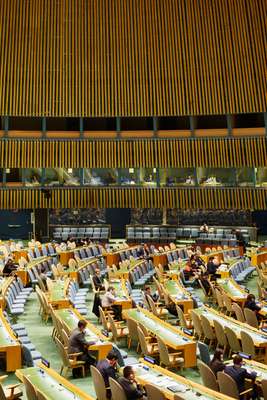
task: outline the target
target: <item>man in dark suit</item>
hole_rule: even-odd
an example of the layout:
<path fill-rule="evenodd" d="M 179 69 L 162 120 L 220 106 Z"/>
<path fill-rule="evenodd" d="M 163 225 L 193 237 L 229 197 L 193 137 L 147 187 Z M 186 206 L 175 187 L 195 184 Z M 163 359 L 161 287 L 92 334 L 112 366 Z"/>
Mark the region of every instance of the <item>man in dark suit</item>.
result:
<path fill-rule="evenodd" d="M 95 274 L 92 279 L 93 281 L 94 286 L 96 290 L 101 291 L 105 290 L 105 288 L 103 284 L 103 281 L 101 277 L 100 271 L 101 270 L 97 269 L 95 270 Z"/>
<path fill-rule="evenodd" d="M 117 379 L 117 363 L 118 357 L 115 352 L 111 351 L 107 354 L 106 359 L 98 361 L 96 367 L 100 372 L 103 377 L 105 384 L 106 388 L 110 387 L 109 386 L 109 378 Z M 110 389 L 107 389 L 107 398 L 111 398 L 111 394 Z"/>
<path fill-rule="evenodd" d="M 123 371 L 123 376 L 122 376 L 118 378 L 118 382 L 122 387 L 124 390 L 127 400 L 135 400 L 142 399 L 143 397 L 143 391 L 140 386 L 136 381 L 134 372 L 132 367 L 130 366 L 126 366 Z"/>
<path fill-rule="evenodd" d="M 79 357 L 78 355 L 78 360 L 86 361 L 85 362 L 86 366 L 88 367 L 95 364 L 95 359 L 90 355 L 88 351 L 88 347 L 96 343 L 93 341 L 88 342 L 85 337 L 86 335 L 86 324 L 87 324 L 85 320 L 80 320 L 77 327 L 72 332 L 69 339 L 68 354 L 82 353 Z M 75 368 L 73 371 L 75 378 Z"/>
<path fill-rule="evenodd" d="M 237 385 L 239 393 L 242 393 L 245 389 L 245 381 L 246 379 L 250 379 L 254 383 L 257 374 L 255 372 L 249 373 L 248 373 L 246 369 L 242 367 L 243 363 L 243 360 L 241 356 L 237 355 L 233 358 L 233 365 L 227 366 L 225 367 L 224 372 L 230 376 L 234 379 Z M 257 392 L 255 387 L 254 386 L 252 394 L 252 398 L 255 399 L 257 398 Z"/>

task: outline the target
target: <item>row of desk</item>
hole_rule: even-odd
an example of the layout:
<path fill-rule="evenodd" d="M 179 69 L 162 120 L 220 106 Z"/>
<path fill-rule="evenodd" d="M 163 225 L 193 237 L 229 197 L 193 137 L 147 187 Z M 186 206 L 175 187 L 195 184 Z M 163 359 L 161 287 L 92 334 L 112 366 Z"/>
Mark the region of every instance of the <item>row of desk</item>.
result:
<path fill-rule="evenodd" d="M 130 318 L 134 320 L 137 324 L 141 324 L 145 326 L 148 331 L 153 335 L 157 335 L 171 348 L 178 351 L 182 351 L 184 359 L 184 364 L 185 368 L 194 367 L 196 366 L 196 343 L 191 336 L 186 335 L 179 327 L 175 327 L 155 316 L 150 312 L 144 309 L 136 308 L 136 309 L 123 310 L 123 316 L 126 320 Z"/>
<path fill-rule="evenodd" d="M 261 331 L 256 329 L 245 323 L 240 322 L 230 317 L 224 315 L 211 308 L 210 308 L 204 306 L 193 310 L 200 316 L 203 315 L 209 320 L 212 326 L 214 320 L 218 321 L 223 327 L 228 327 L 235 332 L 238 339 L 241 339 L 241 331 L 245 331 L 252 337 L 254 344 L 257 348 L 261 348 L 265 350 L 265 362 L 267 365 L 267 334 Z"/>
<path fill-rule="evenodd" d="M 231 398 L 220 393 L 209 389 L 200 384 L 196 383 L 156 365 L 153 365 L 142 359 L 140 359 L 139 363 L 134 366 L 137 382 L 143 386 L 147 384 L 152 384 L 158 386 L 168 400 L 174 400 L 175 394 L 184 400 L 230 400 Z M 40 391 L 50 400 L 92 400 L 92 397 L 62 377 L 50 368 L 40 364 L 39 366 L 16 371 L 16 375 L 22 382 L 24 375 L 32 383 L 35 388 Z M 259 367 L 255 367 L 262 371 L 262 376 L 267 373 L 266 371 Z"/>

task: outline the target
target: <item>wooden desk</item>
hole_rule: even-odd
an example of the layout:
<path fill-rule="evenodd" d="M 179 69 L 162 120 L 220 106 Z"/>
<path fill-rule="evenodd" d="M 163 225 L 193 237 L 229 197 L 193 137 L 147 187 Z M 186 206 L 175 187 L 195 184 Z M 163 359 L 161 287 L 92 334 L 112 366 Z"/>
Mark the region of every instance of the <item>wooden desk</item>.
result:
<path fill-rule="evenodd" d="M 216 250 L 218 251 L 213 251 L 209 253 L 203 254 L 200 255 L 200 256 L 205 263 L 207 264 L 210 257 L 218 257 L 219 261 L 224 261 L 224 257 L 223 250 Z"/>
<path fill-rule="evenodd" d="M 265 362 L 267 365 L 267 334 L 261 331 L 256 329 L 245 323 L 242 323 L 230 317 L 228 317 L 218 312 L 211 308 L 208 308 L 203 306 L 203 307 L 195 309 L 194 308 L 194 312 L 198 313 L 199 315 L 203 314 L 210 322 L 212 326 L 215 319 L 224 327 L 228 326 L 230 328 L 234 331 L 239 339 L 241 339 L 241 331 L 245 331 L 251 336 L 256 347 L 265 349 Z"/>
<path fill-rule="evenodd" d="M 261 264 L 259 263 L 266 261 L 267 259 L 267 249 L 265 248 L 263 248 L 261 252 L 257 253 L 252 253 L 251 256 L 251 262 L 252 266 L 257 266 Z"/>
<path fill-rule="evenodd" d="M 40 390 L 49 400 L 95 400 L 91 396 L 86 393 L 50 368 L 46 368 L 43 364 L 38 365 L 40 366 L 23 369 L 17 369 L 16 374 L 19 380 L 23 381 L 23 376 L 27 377 L 36 389 Z"/>
<path fill-rule="evenodd" d="M 116 300 L 114 304 L 117 305 L 121 305 L 123 310 L 132 308 L 132 301 L 130 297 L 126 288 L 125 283 L 123 280 L 109 281 L 109 285 L 115 288 L 116 296 Z"/>
<path fill-rule="evenodd" d="M 140 248 L 142 246 L 140 245 L 137 245 L 133 246 L 127 247 L 123 249 L 120 249 L 112 253 L 107 253 L 104 255 L 106 259 L 106 262 L 107 266 L 112 266 L 113 264 L 117 266 L 118 266 L 120 261 L 121 261 L 121 256 L 120 258 L 121 253 L 128 251 L 136 250 Z"/>
<path fill-rule="evenodd" d="M 178 328 L 171 325 L 155 316 L 147 310 L 138 308 L 137 309 L 123 310 L 123 317 L 126 319 L 130 318 L 134 320 L 138 323 L 143 324 L 153 336 L 159 335 L 163 341 L 170 347 L 175 350 L 183 352 L 184 362 L 184 366 L 187 368 L 196 366 L 196 342 L 189 336 L 183 333 L 183 331 Z"/>
<path fill-rule="evenodd" d="M 22 281 L 24 286 L 26 286 L 30 281 L 29 277 L 28 270 L 31 269 L 36 266 L 45 261 L 47 261 L 52 257 L 48 256 L 44 256 L 34 259 L 27 264 L 24 268 L 18 268 L 16 272 L 16 273 L 20 278 Z"/>
<path fill-rule="evenodd" d="M 218 286 L 230 297 L 232 301 L 237 302 L 242 308 L 246 300 L 248 293 L 237 284 L 232 278 L 227 278 L 229 279 L 218 279 L 217 282 Z"/>
<path fill-rule="evenodd" d="M 112 349 L 112 345 L 107 337 L 103 335 L 99 329 L 89 321 L 85 321 L 87 322 L 86 329 L 86 341 L 96 341 L 96 344 L 90 346 L 88 350 L 97 351 L 98 353 L 98 360 L 104 359 L 109 351 Z M 69 308 L 67 309 L 61 309 L 55 310 L 55 314 L 57 318 L 61 319 L 68 326 L 70 331 L 74 330 L 77 326 L 79 321 L 84 319 L 82 315 L 78 311 L 73 308 Z"/>
<path fill-rule="evenodd" d="M 163 285 L 166 291 L 170 297 L 171 299 L 175 304 L 183 306 L 183 309 L 184 313 L 188 314 L 189 310 L 194 308 L 193 307 L 193 301 L 190 295 L 189 294 L 181 284 L 176 280 L 166 280 Z"/>
<path fill-rule="evenodd" d="M 2 310 L 0 310 L 0 352 L 5 353 L 6 361 L 6 371 L 9 372 L 14 371 L 19 368 L 21 368 L 21 346 L 14 334 L 10 326 L 6 320 L 3 314 Z"/>
<path fill-rule="evenodd" d="M 52 307 L 55 309 L 69 308 L 70 306 L 70 302 L 66 295 L 67 289 L 67 285 L 66 281 L 58 280 L 57 281 L 53 281 L 53 286 L 52 290 L 44 294 L 47 296 L 48 303 L 52 305 Z"/>
<path fill-rule="evenodd" d="M 133 368 L 134 369 L 137 381 L 143 386 L 146 384 L 152 384 L 158 386 L 168 400 L 174 400 L 174 396 L 177 395 L 185 400 L 195 400 L 199 399 L 208 400 L 231 400 L 231 398 L 218 392 L 216 392 L 198 383 L 194 382 L 157 365 L 150 364 L 142 359 L 141 358 L 139 364 L 134 365 Z M 179 387 L 181 391 L 175 393 L 167 388 L 172 386 Z"/>
<path fill-rule="evenodd" d="M 120 268 L 114 273 L 113 274 L 114 278 L 119 279 L 129 280 L 129 273 L 139 266 L 141 265 L 146 261 L 143 259 L 134 259 L 136 260 L 131 261 L 129 265 L 128 266 L 124 266 Z"/>

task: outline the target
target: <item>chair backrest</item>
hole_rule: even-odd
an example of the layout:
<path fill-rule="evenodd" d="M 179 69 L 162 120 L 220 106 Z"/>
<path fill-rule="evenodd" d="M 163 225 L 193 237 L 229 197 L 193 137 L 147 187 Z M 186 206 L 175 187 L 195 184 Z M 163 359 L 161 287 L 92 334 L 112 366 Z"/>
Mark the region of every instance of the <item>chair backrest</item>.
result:
<path fill-rule="evenodd" d="M 216 288 L 215 287 L 215 291 L 218 304 L 220 308 L 224 308 L 224 305 L 223 296 L 220 291 Z"/>
<path fill-rule="evenodd" d="M 65 330 L 63 330 L 65 329 L 61 330 L 61 335 L 63 342 L 64 347 L 68 347 L 69 343 L 69 337 Z"/>
<path fill-rule="evenodd" d="M 223 372 L 218 372 L 217 375 L 219 387 L 219 389 L 221 393 L 233 398 L 238 399 L 239 399 L 239 394 L 238 390 L 237 385 L 233 378 L 230 377 L 230 376 Z"/>
<path fill-rule="evenodd" d="M 232 306 L 232 308 L 236 316 L 237 320 L 241 322 L 245 322 L 245 318 L 243 312 L 241 308 L 237 303 L 233 303 Z"/>
<path fill-rule="evenodd" d="M 118 333 L 116 325 L 114 320 L 112 316 L 110 315 L 112 314 L 108 314 L 108 320 L 110 324 L 112 335 L 115 341 L 118 337 Z"/>
<path fill-rule="evenodd" d="M 170 364 L 169 354 L 167 346 L 163 340 L 158 336 L 157 335 L 157 340 L 159 351 L 160 358 L 160 362 L 166 366 L 167 368 Z"/>
<path fill-rule="evenodd" d="M 228 345 L 228 341 L 226 335 L 224 331 L 224 329 L 220 322 L 219 322 L 216 320 L 213 321 L 214 324 L 215 334 L 219 345 L 223 346 L 227 346 Z"/>
<path fill-rule="evenodd" d="M 198 366 L 202 380 L 204 386 L 208 387 L 209 389 L 217 391 L 219 390 L 219 386 L 215 375 L 211 369 L 208 365 L 201 361 L 198 361 Z"/>
<path fill-rule="evenodd" d="M 68 355 L 64 346 L 57 337 L 55 337 L 55 341 L 59 351 L 63 364 L 63 365 L 68 367 L 70 363 L 69 364 L 69 360 Z"/>
<path fill-rule="evenodd" d="M 150 308 L 152 312 L 155 316 L 158 316 L 158 314 L 156 306 L 154 301 L 151 297 L 151 296 L 148 295 L 147 298 Z"/>
<path fill-rule="evenodd" d="M 145 355 L 149 355 L 149 353 L 148 349 L 147 344 L 144 333 L 140 326 L 137 326 L 138 338 L 140 345 L 142 354 Z"/>
<path fill-rule="evenodd" d="M 226 326 L 225 329 L 225 333 L 230 347 L 233 353 L 234 352 L 240 352 L 241 350 L 240 342 L 239 341 L 237 337 L 235 332 L 230 328 Z"/>
<path fill-rule="evenodd" d="M 23 378 L 23 382 L 25 386 L 27 398 L 29 400 L 38 400 L 36 392 L 34 387 L 28 378 L 24 375 Z"/>
<path fill-rule="evenodd" d="M 112 399 L 121 400 L 127 400 L 127 398 L 124 390 L 120 384 L 115 380 L 113 378 L 109 378 L 110 387 L 111 391 Z"/>
<path fill-rule="evenodd" d="M 210 362 L 210 353 L 208 345 L 200 341 L 197 342 L 198 345 L 199 353 L 201 361 L 208 365 Z"/>
<path fill-rule="evenodd" d="M 2 384 L 0 382 L 0 400 L 6 400 L 7 398 L 4 391 Z"/>
<path fill-rule="evenodd" d="M 223 294 L 223 301 L 226 308 L 228 312 L 232 312 L 232 302 L 228 295 L 224 293 Z"/>
<path fill-rule="evenodd" d="M 134 319 L 128 318 L 127 320 L 127 324 L 130 338 L 133 340 L 137 340 L 139 339 L 138 336 L 137 324 Z"/>
<path fill-rule="evenodd" d="M 99 400 L 107 400 L 105 382 L 103 377 L 99 370 L 95 367 L 91 365 L 90 368 L 92 378 L 96 394 L 96 398 Z"/>
<path fill-rule="evenodd" d="M 267 399 L 267 381 L 266 379 L 262 379 L 261 382 L 261 386 L 263 394 L 263 398 L 266 399 Z"/>
<path fill-rule="evenodd" d="M 36 391 L 37 397 L 37 399 L 40 400 L 49 400 L 49 397 L 45 395 L 45 394 L 38 390 Z"/>
<path fill-rule="evenodd" d="M 179 325 L 182 327 L 187 328 L 187 324 L 186 319 L 183 312 L 181 308 L 176 304 L 176 308 L 179 321 Z"/>
<path fill-rule="evenodd" d="M 203 336 L 203 330 L 201 322 L 199 315 L 194 312 L 194 310 L 191 310 L 191 315 L 193 323 L 195 333 L 197 334 L 199 338 Z"/>
<path fill-rule="evenodd" d="M 145 388 L 147 395 L 147 399 L 150 400 L 165 400 L 165 397 L 161 390 L 158 387 L 151 384 L 147 384 L 146 383 Z"/>
<path fill-rule="evenodd" d="M 209 320 L 203 315 L 200 316 L 203 332 L 204 330 L 205 336 L 205 337 L 212 340 L 215 339 L 215 335 Z"/>
<path fill-rule="evenodd" d="M 99 308 L 100 320 L 102 324 L 104 329 L 108 331 L 109 329 L 108 322 L 107 322 L 105 314 L 101 306 L 99 306 Z"/>
<path fill-rule="evenodd" d="M 241 336 L 242 350 L 243 352 L 252 356 L 252 358 L 255 358 L 256 353 L 255 350 L 255 346 L 252 337 L 246 332 L 242 330 L 241 331 Z"/>
<path fill-rule="evenodd" d="M 247 308 L 244 308 L 244 314 L 247 325 L 248 324 L 253 327 L 257 329 L 259 328 L 259 326 L 257 318 L 255 312 Z"/>

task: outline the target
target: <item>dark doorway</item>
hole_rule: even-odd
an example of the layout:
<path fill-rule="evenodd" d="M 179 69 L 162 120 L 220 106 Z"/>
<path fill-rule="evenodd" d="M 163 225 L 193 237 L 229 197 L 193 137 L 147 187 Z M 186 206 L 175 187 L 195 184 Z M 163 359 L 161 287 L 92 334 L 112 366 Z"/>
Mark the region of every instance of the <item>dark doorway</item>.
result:
<path fill-rule="evenodd" d="M 29 240 L 31 237 L 32 228 L 31 219 L 31 210 L 21 210 L 5 211 L 1 210 L 0 213 L 1 224 L 0 225 L 0 237 L 5 240 L 10 239 L 20 239 Z"/>
<path fill-rule="evenodd" d="M 111 237 L 114 238 L 125 238 L 126 232 L 126 225 L 130 224 L 131 216 L 131 209 L 126 208 L 122 208 L 120 209 L 106 209 L 106 223 L 111 225 Z"/>

